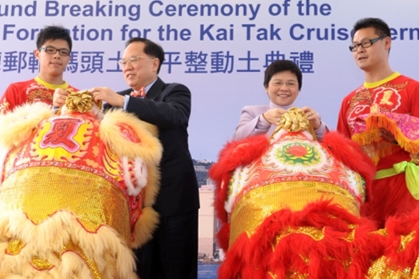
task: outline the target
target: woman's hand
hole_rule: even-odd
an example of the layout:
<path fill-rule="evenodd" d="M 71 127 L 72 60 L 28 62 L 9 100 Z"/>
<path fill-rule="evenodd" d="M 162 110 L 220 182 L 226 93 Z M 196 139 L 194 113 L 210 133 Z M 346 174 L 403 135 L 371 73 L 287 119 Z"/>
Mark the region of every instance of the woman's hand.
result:
<path fill-rule="evenodd" d="M 307 118 L 310 122 L 314 129 L 318 129 L 321 125 L 322 124 L 320 114 L 314 110 L 308 107 L 303 107 L 302 110 L 306 115 Z"/>
<path fill-rule="evenodd" d="M 262 114 L 262 115 L 265 119 L 267 121 L 271 124 L 275 125 L 279 125 L 282 115 L 286 112 L 288 111 L 283 109 L 278 108 L 274 108 L 272 109 L 271 109 Z"/>

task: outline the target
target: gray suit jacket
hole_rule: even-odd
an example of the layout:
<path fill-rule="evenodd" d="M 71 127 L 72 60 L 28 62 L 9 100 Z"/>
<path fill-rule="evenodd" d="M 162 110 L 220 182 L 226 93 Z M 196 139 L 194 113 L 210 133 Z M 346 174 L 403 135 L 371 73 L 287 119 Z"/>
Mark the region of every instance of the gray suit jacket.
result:
<path fill-rule="evenodd" d="M 277 126 L 276 125 L 272 125 L 265 120 L 263 118 L 262 114 L 271 108 L 267 105 L 258 105 L 256 106 L 245 106 L 242 110 L 238 126 L 237 126 L 234 134 L 233 135 L 233 139 L 236 140 L 242 139 L 251 136 L 263 134 L 267 134 L 269 137 L 273 132 Z M 265 122 L 263 126 L 257 125 L 261 121 Z"/>

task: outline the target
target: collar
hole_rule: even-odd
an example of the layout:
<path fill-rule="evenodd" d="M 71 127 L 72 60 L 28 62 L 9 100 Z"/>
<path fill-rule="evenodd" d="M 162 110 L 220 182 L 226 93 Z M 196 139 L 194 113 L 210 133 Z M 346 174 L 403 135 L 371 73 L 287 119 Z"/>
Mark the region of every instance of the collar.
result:
<path fill-rule="evenodd" d="M 291 109 L 289 108 L 293 107 L 293 103 L 289 105 L 285 106 L 281 106 L 273 103 L 273 102 L 270 101 L 269 107 L 272 108 L 280 108 L 286 110 Z"/>
<path fill-rule="evenodd" d="M 144 92 L 146 95 L 149 90 L 154 84 L 157 80 L 157 77 L 156 79 L 144 88 Z"/>
<path fill-rule="evenodd" d="M 399 76 L 400 76 L 400 73 L 398 72 L 394 72 L 393 74 L 388 77 L 385 78 L 379 81 L 375 82 L 364 82 L 364 87 L 367 88 L 374 88 L 379 86 L 383 84 L 388 82 L 389 81 L 394 79 Z"/>
<path fill-rule="evenodd" d="M 40 84 L 49 89 L 50 89 L 54 90 L 58 88 L 65 89 L 69 87 L 68 83 L 64 81 L 64 83 L 60 85 L 51 84 L 43 80 L 38 76 L 34 78 L 35 81 Z"/>

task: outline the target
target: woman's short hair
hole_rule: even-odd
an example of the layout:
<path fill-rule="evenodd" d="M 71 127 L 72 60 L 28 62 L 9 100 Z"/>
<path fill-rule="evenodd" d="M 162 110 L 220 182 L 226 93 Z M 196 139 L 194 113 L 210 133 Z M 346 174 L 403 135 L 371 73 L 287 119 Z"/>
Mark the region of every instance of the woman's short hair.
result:
<path fill-rule="evenodd" d="M 287 71 L 289 71 L 296 75 L 298 83 L 299 90 L 301 90 L 302 86 L 302 73 L 298 65 L 293 62 L 294 61 L 286 60 L 277 60 L 273 62 L 266 68 L 264 78 L 264 87 L 267 88 L 272 76 L 280 72 Z"/>

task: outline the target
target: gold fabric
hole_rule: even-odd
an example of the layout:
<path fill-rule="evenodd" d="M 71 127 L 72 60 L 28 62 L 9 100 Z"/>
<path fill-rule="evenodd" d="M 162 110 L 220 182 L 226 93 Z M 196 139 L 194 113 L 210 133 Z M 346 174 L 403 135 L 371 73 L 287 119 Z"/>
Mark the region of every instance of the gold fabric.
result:
<path fill-rule="evenodd" d="M 285 182 L 271 184 L 253 189 L 243 195 L 234 208 L 231 215 L 231 227 L 229 244 L 231 246 L 240 234 L 245 232 L 249 235 L 252 235 L 265 218 L 273 213 L 285 208 L 289 208 L 293 211 L 302 210 L 308 203 L 323 200 L 332 199 L 332 203 L 340 205 L 351 214 L 359 216 L 359 207 L 357 201 L 351 193 L 341 187 L 330 184 L 317 182 L 297 181 Z"/>
<path fill-rule="evenodd" d="M 76 253 L 80 257 L 81 257 L 88 267 L 92 274 L 92 278 L 97 279 L 101 279 L 102 277 L 100 273 L 96 264 L 93 259 L 87 257 L 81 248 L 73 243 L 69 243 L 69 244 L 63 247 L 60 255 L 56 254 L 61 259 L 61 255 L 67 252 L 72 252 Z M 41 257 L 34 255 L 36 256 L 32 256 L 31 262 L 34 267 L 40 271 L 45 270 L 49 270 L 55 266 L 48 261 L 48 260 L 40 258 Z M 14 255 L 18 255 L 21 251 L 25 244 L 19 240 L 12 240 L 6 250 L 7 254 Z"/>
<path fill-rule="evenodd" d="M 400 246 L 398 250 L 398 252 L 404 251 L 409 243 L 415 238 L 416 232 L 415 230 L 407 235 L 401 235 L 401 239 Z"/>
<path fill-rule="evenodd" d="M 85 229 L 91 232 L 95 232 L 103 225 L 107 225 L 115 229 L 125 240 L 127 245 L 130 246 L 130 227 L 128 206 L 125 198 L 122 194 L 112 183 L 96 174 L 75 169 L 52 167 L 34 167 L 28 168 L 14 172 L 3 182 L 0 197 L 0 211 L 4 212 L 9 211 L 20 210 L 24 212 L 33 223 L 38 224 L 47 219 L 58 211 L 67 211 L 73 213 L 78 219 Z"/>
<path fill-rule="evenodd" d="M 68 95 L 66 101 L 66 107 L 67 107 L 69 111 L 76 112 L 84 113 L 89 112 L 93 105 L 94 102 L 98 107 L 100 110 L 102 107 L 102 100 L 94 101 L 93 95 L 87 90 L 84 90 L 76 92 L 74 89 L 70 88 L 67 89 Z"/>
<path fill-rule="evenodd" d="M 309 275 L 307 274 L 302 274 L 298 272 L 288 272 L 285 278 L 290 279 L 309 279 Z M 278 277 L 277 275 L 271 272 L 268 272 L 267 274 L 269 279 L 277 279 Z"/>
<path fill-rule="evenodd" d="M 386 257 L 383 256 L 374 262 L 372 264 L 368 271 L 367 278 L 370 279 L 406 279 L 415 278 L 410 276 L 411 274 L 411 269 L 409 268 L 404 269 L 400 270 L 396 270 L 387 265 L 387 261 Z"/>
<path fill-rule="evenodd" d="M 33 256 L 31 261 L 32 265 L 36 268 L 41 271 L 44 270 L 48 270 L 53 268 L 54 266 L 46 260 L 42 259 L 37 256 Z"/>
<path fill-rule="evenodd" d="M 68 90 L 68 95 L 66 101 L 66 106 L 70 112 L 77 112 L 84 113 L 89 112 L 92 107 L 93 103 L 93 98 L 92 94 L 87 91 L 89 90 L 86 90 L 78 92 L 72 90 Z"/>
<path fill-rule="evenodd" d="M 303 234 L 309 236 L 313 239 L 317 241 L 321 241 L 324 237 L 324 231 L 316 228 L 314 227 L 299 227 L 295 229 L 293 228 L 288 227 L 285 231 L 280 233 L 276 238 L 275 245 L 279 243 L 280 240 L 289 235 L 297 233 L 298 234 Z"/>
<path fill-rule="evenodd" d="M 419 256 L 416 261 L 414 269 L 408 268 L 403 269 L 392 266 L 390 266 L 386 257 L 382 255 L 382 257 L 372 263 L 372 264 L 368 271 L 368 279 L 419 279 Z M 398 252 L 405 250 L 407 246 L 413 240 L 415 236 L 415 232 L 411 232 L 410 234 L 403 236 L 402 234 L 399 249 L 398 247 Z"/>
<path fill-rule="evenodd" d="M 415 263 L 415 266 L 411 276 L 411 279 L 419 279 L 419 257 L 418 257 Z"/>
<path fill-rule="evenodd" d="M 292 108 L 282 115 L 280 119 L 280 123 L 271 136 L 271 138 L 279 131 L 283 129 L 289 132 L 309 131 L 315 141 L 317 138 L 314 129 L 310 123 L 310 122 L 305 114 L 301 109 L 297 108 Z"/>
<path fill-rule="evenodd" d="M 11 240 L 8 247 L 6 250 L 6 254 L 13 255 L 18 255 L 22 249 L 25 245 L 25 243 L 24 243 L 19 240 Z"/>
<path fill-rule="evenodd" d="M 101 274 L 100 274 L 97 266 L 93 259 L 87 257 L 81 248 L 73 243 L 69 243 L 67 246 L 63 247 L 63 251 L 62 254 L 64 254 L 66 252 L 74 252 L 77 254 L 84 260 L 88 267 L 91 272 L 92 278 L 95 279 L 100 279 L 102 278 Z"/>

